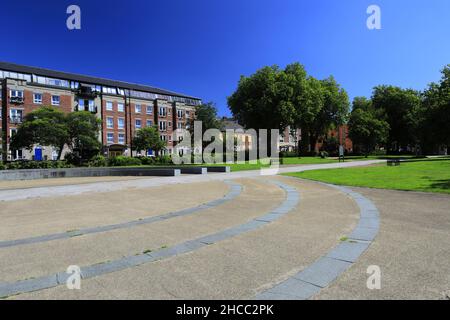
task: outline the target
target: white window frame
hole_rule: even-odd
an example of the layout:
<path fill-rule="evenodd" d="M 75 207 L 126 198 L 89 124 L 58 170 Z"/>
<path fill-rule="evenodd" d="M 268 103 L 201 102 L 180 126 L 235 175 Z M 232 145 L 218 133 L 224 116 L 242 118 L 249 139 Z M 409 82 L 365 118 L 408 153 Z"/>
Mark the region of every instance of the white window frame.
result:
<path fill-rule="evenodd" d="M 146 127 L 152 127 L 153 125 L 153 121 L 151 120 L 146 120 Z"/>
<path fill-rule="evenodd" d="M 106 139 L 107 137 L 107 143 L 109 143 L 113 144 L 114 142 L 114 133 L 112 132 L 107 132 Z M 112 140 L 109 139 L 110 135 L 112 135 Z"/>
<path fill-rule="evenodd" d="M 142 123 L 141 119 L 135 119 L 135 129 L 141 129 L 142 127 Z M 141 122 L 140 123 L 138 127 L 137 121 Z"/>
<path fill-rule="evenodd" d="M 135 113 L 140 114 L 141 114 L 142 110 L 142 105 L 140 104 L 135 104 Z"/>
<path fill-rule="evenodd" d="M 125 119 L 123 118 L 118 118 L 117 125 L 118 125 L 118 129 L 121 130 L 125 129 Z M 122 121 L 122 125 L 121 126 L 120 121 Z"/>
<path fill-rule="evenodd" d="M 106 120 L 107 129 L 113 129 L 114 127 L 114 118 L 112 117 L 107 117 Z"/>
<path fill-rule="evenodd" d="M 60 106 L 61 101 L 61 97 L 58 95 L 52 95 L 51 98 L 51 105 L 54 106 Z M 57 103 L 54 99 L 55 98 L 57 97 L 58 99 Z"/>
<path fill-rule="evenodd" d="M 107 111 L 113 111 L 113 102 L 109 101 L 106 101 L 106 105 L 105 107 Z"/>
<path fill-rule="evenodd" d="M 163 106 L 160 106 L 159 109 L 159 116 L 163 117 L 167 116 L 167 107 Z"/>
<path fill-rule="evenodd" d="M 22 99 L 24 98 L 24 94 L 23 90 L 10 90 L 10 97 L 13 98 L 22 98 Z"/>
<path fill-rule="evenodd" d="M 167 131 L 167 121 L 161 120 L 159 122 L 159 130 L 162 131 Z"/>
<path fill-rule="evenodd" d="M 43 94 L 41 93 L 33 93 L 33 103 L 36 104 L 42 104 Z M 36 99 L 37 94 L 38 95 L 40 96 L 40 99 Z"/>
<path fill-rule="evenodd" d="M 118 136 L 118 143 L 121 144 L 125 144 L 125 134 L 123 133 L 119 133 Z"/>
<path fill-rule="evenodd" d="M 124 110 L 124 104 L 122 103 L 118 103 L 117 106 L 117 111 L 120 112 L 124 112 L 125 108 Z"/>
<path fill-rule="evenodd" d="M 148 115 L 152 115 L 153 113 L 153 106 L 147 105 L 146 108 L 146 114 Z"/>

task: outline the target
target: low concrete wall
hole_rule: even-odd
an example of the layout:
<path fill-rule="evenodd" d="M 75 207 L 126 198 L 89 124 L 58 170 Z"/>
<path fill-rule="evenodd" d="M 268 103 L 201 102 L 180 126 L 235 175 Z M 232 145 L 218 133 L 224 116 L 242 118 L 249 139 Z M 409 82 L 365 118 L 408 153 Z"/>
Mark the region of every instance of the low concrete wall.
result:
<path fill-rule="evenodd" d="M 180 167 L 181 174 L 207 174 L 207 168 L 203 167 Z"/>
<path fill-rule="evenodd" d="M 223 172 L 227 173 L 231 172 L 231 168 L 228 166 L 209 166 L 211 167 L 207 167 L 207 172 Z"/>
<path fill-rule="evenodd" d="M 37 169 L 15 170 L 4 170 L 0 171 L 0 180 L 24 180 L 45 179 L 54 178 L 77 177 L 115 176 L 177 176 L 181 174 L 181 170 L 174 168 L 121 168 L 118 167 L 114 168 L 77 168 L 55 169 Z"/>

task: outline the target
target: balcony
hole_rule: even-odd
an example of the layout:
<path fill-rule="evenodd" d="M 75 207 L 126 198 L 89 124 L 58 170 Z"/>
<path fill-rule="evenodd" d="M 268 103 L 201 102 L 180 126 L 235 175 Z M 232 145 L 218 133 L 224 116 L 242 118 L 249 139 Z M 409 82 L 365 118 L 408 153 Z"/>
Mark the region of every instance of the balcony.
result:
<path fill-rule="evenodd" d="M 76 95 L 88 98 L 95 98 L 97 97 L 99 93 L 91 87 L 89 86 L 80 86 L 79 88 L 75 90 Z"/>
<path fill-rule="evenodd" d="M 10 97 L 10 103 L 15 104 L 23 104 L 24 102 L 24 98 L 22 97 L 16 96 L 12 96 L 14 97 Z"/>

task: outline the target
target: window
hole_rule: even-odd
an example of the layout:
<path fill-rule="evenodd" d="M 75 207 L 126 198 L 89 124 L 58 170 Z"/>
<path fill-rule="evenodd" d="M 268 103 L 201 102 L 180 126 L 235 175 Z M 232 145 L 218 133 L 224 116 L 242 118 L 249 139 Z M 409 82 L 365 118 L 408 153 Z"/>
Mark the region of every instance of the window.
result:
<path fill-rule="evenodd" d="M 106 110 L 109 111 L 113 111 L 113 103 L 109 101 L 107 101 L 106 104 Z"/>
<path fill-rule="evenodd" d="M 179 129 L 183 129 L 183 123 L 179 122 L 177 124 L 177 128 Z"/>
<path fill-rule="evenodd" d="M 179 119 L 180 117 L 180 120 L 183 116 L 183 110 L 177 110 L 177 115 Z"/>
<path fill-rule="evenodd" d="M 116 95 L 117 93 L 117 92 L 116 88 L 104 87 L 103 88 L 103 93 L 109 94 L 113 94 Z"/>
<path fill-rule="evenodd" d="M 160 139 L 163 141 L 166 141 L 167 140 L 167 136 L 165 135 L 160 135 Z"/>
<path fill-rule="evenodd" d="M 125 125 L 125 121 L 124 118 L 118 118 L 118 129 L 124 129 Z"/>
<path fill-rule="evenodd" d="M 12 123 L 21 123 L 22 121 L 23 110 L 17 109 L 10 109 L 10 119 Z"/>
<path fill-rule="evenodd" d="M 42 104 L 42 94 L 38 93 L 34 93 L 33 96 L 33 103 L 36 104 Z"/>
<path fill-rule="evenodd" d="M 39 76 L 33 76 L 33 81 L 38 83 L 41 84 L 52 86 L 64 87 L 68 88 L 71 87 L 71 86 L 69 82 L 70 81 L 58 79 L 45 77 Z"/>
<path fill-rule="evenodd" d="M 59 106 L 60 104 L 60 96 L 52 95 L 51 104 L 55 106 Z"/>
<path fill-rule="evenodd" d="M 107 128 L 112 129 L 114 126 L 114 122 L 112 117 L 107 117 L 107 122 L 106 120 L 107 124 Z"/>
<path fill-rule="evenodd" d="M 167 110 L 166 107 L 159 107 L 159 115 L 163 117 L 167 115 L 167 112 L 166 114 Z"/>
<path fill-rule="evenodd" d="M 146 126 L 149 127 L 150 127 L 154 124 L 153 123 L 151 120 L 147 120 L 146 122 Z"/>
<path fill-rule="evenodd" d="M 94 100 L 88 100 L 88 107 L 90 112 L 97 112 L 95 105 Z"/>
<path fill-rule="evenodd" d="M 172 137 L 170 134 L 168 137 L 168 141 L 171 142 L 172 141 Z"/>
<path fill-rule="evenodd" d="M 119 133 L 118 136 L 118 143 L 121 144 L 125 144 L 125 134 L 121 133 Z"/>
<path fill-rule="evenodd" d="M 135 113 L 141 113 L 141 109 L 142 109 L 140 104 L 136 104 L 135 107 Z"/>
<path fill-rule="evenodd" d="M 190 111 L 186 111 L 185 114 L 186 112 L 186 117 L 190 117 Z"/>
<path fill-rule="evenodd" d="M 166 131 L 166 121 L 159 121 L 159 130 L 162 131 Z"/>
<path fill-rule="evenodd" d="M 135 122 L 135 127 L 136 129 L 140 129 L 141 127 L 141 120 L 140 119 L 136 119 Z"/>
<path fill-rule="evenodd" d="M 172 127 L 172 123 L 170 120 L 168 123 L 168 127 L 171 128 Z"/>
<path fill-rule="evenodd" d="M 114 134 L 110 132 L 108 133 L 107 134 L 107 143 L 114 143 Z"/>
<path fill-rule="evenodd" d="M 117 111 L 120 112 L 124 112 L 124 104 L 122 103 L 118 103 L 117 107 Z"/>
<path fill-rule="evenodd" d="M 23 100 L 23 91 L 19 90 L 11 90 L 10 93 L 11 98 L 22 98 Z"/>
<path fill-rule="evenodd" d="M 153 113 L 153 106 L 146 106 L 146 113 L 150 115 Z"/>

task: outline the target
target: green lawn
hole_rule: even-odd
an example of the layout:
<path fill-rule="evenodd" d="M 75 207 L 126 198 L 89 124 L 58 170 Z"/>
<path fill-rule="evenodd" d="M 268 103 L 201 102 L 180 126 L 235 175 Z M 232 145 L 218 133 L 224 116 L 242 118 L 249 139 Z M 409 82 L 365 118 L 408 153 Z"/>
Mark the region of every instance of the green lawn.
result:
<path fill-rule="evenodd" d="M 290 173 L 285 175 L 342 185 L 402 190 L 446 193 L 450 193 L 450 159 L 446 160 L 432 159 L 417 161 L 405 162 L 398 166 L 388 166 L 384 164 L 375 165 L 364 167 L 316 170 L 296 173 Z"/>

